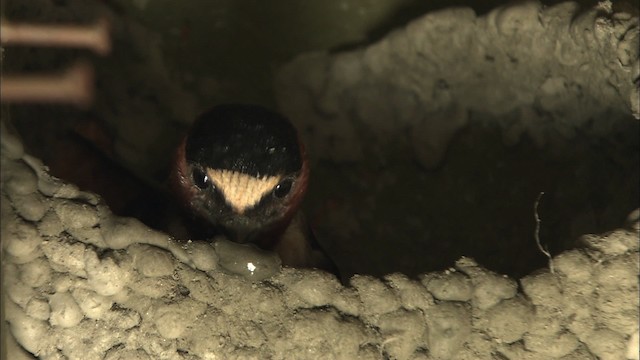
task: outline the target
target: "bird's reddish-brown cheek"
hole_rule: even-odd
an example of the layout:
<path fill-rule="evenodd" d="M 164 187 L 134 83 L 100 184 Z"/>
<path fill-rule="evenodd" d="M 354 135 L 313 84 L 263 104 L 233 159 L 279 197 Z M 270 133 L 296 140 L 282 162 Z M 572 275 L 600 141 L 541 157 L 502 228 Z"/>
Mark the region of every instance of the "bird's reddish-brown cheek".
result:
<path fill-rule="evenodd" d="M 308 186 L 309 176 L 310 171 L 308 162 L 305 150 L 303 145 L 301 145 L 302 165 L 301 171 L 299 175 L 292 193 L 288 202 L 284 218 L 290 220 L 294 216 L 298 209 L 305 195 Z"/>
<path fill-rule="evenodd" d="M 171 179 L 170 184 L 180 203 L 184 206 L 190 207 L 195 195 L 195 190 L 193 187 L 188 174 L 185 152 L 186 136 L 181 142 L 176 152 L 171 173 Z"/>

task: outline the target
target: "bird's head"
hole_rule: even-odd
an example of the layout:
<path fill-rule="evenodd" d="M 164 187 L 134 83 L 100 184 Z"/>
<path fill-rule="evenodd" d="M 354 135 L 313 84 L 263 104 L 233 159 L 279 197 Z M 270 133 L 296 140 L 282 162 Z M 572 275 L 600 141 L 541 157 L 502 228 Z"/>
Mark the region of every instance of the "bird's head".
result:
<path fill-rule="evenodd" d="M 296 211 L 306 191 L 309 171 L 304 148 L 293 125 L 285 117 L 261 107 L 252 105 L 220 105 L 202 114 L 194 123 L 178 149 L 172 177 L 180 197 L 189 209 L 209 223 L 220 228 L 235 242 L 256 242 L 261 235 L 286 227 Z"/>

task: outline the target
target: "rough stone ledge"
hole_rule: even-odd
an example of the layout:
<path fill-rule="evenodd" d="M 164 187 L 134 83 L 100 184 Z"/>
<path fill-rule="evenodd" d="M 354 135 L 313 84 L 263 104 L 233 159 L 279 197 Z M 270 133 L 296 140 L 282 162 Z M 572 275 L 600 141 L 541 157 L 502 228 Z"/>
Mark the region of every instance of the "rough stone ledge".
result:
<path fill-rule="evenodd" d="M 2 131 L 2 228 L 4 311 L 12 337 L 8 340 L 12 356 L 28 358 L 26 351 L 43 359 L 206 359 L 228 358 L 445 359 L 488 359 L 495 355 L 508 359 L 638 359 L 638 212 L 632 213 L 630 227 L 602 235 L 585 235 L 585 248 L 564 252 L 553 259 L 553 272 L 543 269 L 517 281 L 490 271 L 464 257 L 446 272 L 424 274 L 417 282 L 401 274 L 391 274 L 382 279 L 355 275 L 346 288 L 331 274 L 310 270 L 282 268 L 274 257 L 229 244 L 218 248 L 203 242 L 176 243 L 166 235 L 149 229 L 136 220 L 113 216 L 96 195 L 84 192 L 48 175 L 44 166 L 36 159 L 25 154 L 17 139 Z M 249 262 L 257 266 L 252 272 L 246 268 Z"/>

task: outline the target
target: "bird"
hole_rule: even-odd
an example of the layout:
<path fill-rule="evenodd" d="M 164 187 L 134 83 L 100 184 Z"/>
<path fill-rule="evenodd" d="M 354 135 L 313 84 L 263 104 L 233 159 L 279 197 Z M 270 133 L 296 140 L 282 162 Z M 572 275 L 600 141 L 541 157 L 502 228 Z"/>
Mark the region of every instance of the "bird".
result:
<path fill-rule="evenodd" d="M 280 257 L 284 266 L 323 269 L 337 274 L 337 268 L 318 243 L 300 208 L 301 203 L 307 190 L 310 170 L 305 148 L 296 129 L 289 120 L 280 114 L 259 105 L 239 104 L 220 104 L 199 115 L 177 147 L 170 177 L 171 183 L 177 198 L 184 208 L 214 233 L 220 233 L 232 241 L 243 244 L 250 243 L 266 250 L 275 251 Z"/>

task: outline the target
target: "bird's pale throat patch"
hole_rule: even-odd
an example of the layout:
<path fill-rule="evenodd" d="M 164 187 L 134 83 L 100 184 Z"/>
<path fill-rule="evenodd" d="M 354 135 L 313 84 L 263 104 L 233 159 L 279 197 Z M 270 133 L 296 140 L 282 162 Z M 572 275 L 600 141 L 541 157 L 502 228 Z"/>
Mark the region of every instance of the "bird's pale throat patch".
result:
<path fill-rule="evenodd" d="M 222 194 L 228 204 L 238 213 L 242 213 L 256 205 L 265 195 L 273 190 L 280 180 L 281 176 L 265 176 L 260 178 L 238 172 L 226 170 L 216 170 L 208 168 L 207 173 L 215 185 Z"/>

